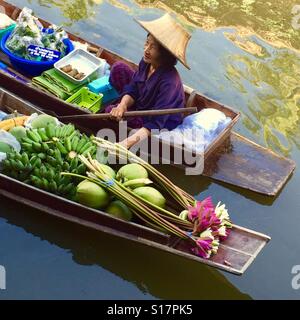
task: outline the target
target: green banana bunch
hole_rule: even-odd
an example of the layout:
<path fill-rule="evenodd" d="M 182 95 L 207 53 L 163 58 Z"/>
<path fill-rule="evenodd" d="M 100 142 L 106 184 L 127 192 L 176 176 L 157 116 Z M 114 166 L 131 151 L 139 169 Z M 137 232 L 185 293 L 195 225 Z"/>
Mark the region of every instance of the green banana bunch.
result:
<path fill-rule="evenodd" d="M 29 176 L 31 171 L 33 170 L 33 166 L 31 162 L 30 161 L 28 154 L 26 152 L 20 153 L 17 152 L 7 153 L 7 157 L 3 162 L 3 172 L 9 176 L 10 176 L 21 181 L 25 181 Z"/>
<path fill-rule="evenodd" d="M 57 126 L 50 124 L 44 128 L 32 129 L 26 130 L 26 136 L 21 141 L 22 153 L 12 152 L 7 154 L 7 158 L 3 162 L 3 171 L 8 175 L 14 178 L 49 192 L 72 199 L 76 193 L 76 186 L 79 181 L 76 177 L 61 175 L 61 172 L 67 172 L 81 175 L 85 175 L 86 171 L 86 166 L 79 161 L 78 156 L 79 154 L 87 155 L 88 153 L 93 157 L 96 153 L 96 146 L 86 134 L 81 135 L 79 131 L 75 129 L 74 125 L 70 124 Z"/>

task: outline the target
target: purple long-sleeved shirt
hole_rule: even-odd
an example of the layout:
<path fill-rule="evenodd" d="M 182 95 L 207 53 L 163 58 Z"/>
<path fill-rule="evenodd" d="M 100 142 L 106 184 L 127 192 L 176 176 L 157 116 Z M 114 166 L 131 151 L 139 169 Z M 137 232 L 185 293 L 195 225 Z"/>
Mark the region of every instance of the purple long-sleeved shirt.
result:
<path fill-rule="evenodd" d="M 150 65 L 150 64 L 145 63 L 143 59 L 142 59 L 139 65 L 139 69 L 135 73 L 132 80 L 129 85 L 125 86 L 122 95 L 129 94 L 135 101 L 132 109 L 141 110 L 150 110 L 172 108 L 180 108 L 184 107 L 184 102 L 185 102 L 183 85 L 179 75 L 175 67 L 171 67 L 167 68 L 163 66 L 158 68 L 150 77 L 147 81 L 147 77 Z M 180 113 L 171 115 L 153 116 L 143 117 L 143 127 L 150 129 L 161 129 L 165 128 L 171 130 L 178 126 L 182 121 L 182 116 Z"/>

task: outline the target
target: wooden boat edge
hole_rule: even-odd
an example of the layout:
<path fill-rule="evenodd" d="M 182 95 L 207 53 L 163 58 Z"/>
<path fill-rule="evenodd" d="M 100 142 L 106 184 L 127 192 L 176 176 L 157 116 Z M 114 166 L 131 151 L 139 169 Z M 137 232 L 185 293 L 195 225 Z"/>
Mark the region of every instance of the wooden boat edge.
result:
<path fill-rule="evenodd" d="M 290 178 L 295 170 L 297 166 L 295 161 L 292 159 L 288 158 L 276 153 L 272 150 L 261 145 L 243 136 L 238 133 L 233 131 L 231 135 L 238 137 L 246 143 L 250 143 L 254 145 L 258 148 L 263 149 L 274 156 L 275 157 L 284 160 L 289 163 L 289 172 L 286 176 L 281 182 L 281 183 L 276 186 L 278 187 L 272 191 L 274 192 L 265 193 L 261 193 L 270 196 L 277 196 L 279 193 L 283 188 Z M 255 191 L 259 193 L 261 192 Z"/>
<path fill-rule="evenodd" d="M 212 261 L 209 259 L 204 259 L 196 256 L 190 253 L 175 249 L 166 244 L 163 244 L 140 236 L 136 236 L 126 232 L 121 232 L 109 227 L 81 219 L 50 207 L 31 200 L 21 196 L 18 196 L 0 187 L 0 195 L 28 206 L 55 217 L 64 220 L 89 228 L 114 236 L 145 245 L 194 261 L 212 267 L 238 275 L 243 275 L 255 259 L 258 254 L 268 242 L 271 239 L 268 236 L 249 229 L 234 225 L 237 230 L 242 230 L 246 232 L 260 237 L 265 240 L 257 250 L 256 257 L 252 256 L 248 262 L 239 270 L 223 264 Z M 0 181 L 3 179 L 13 180 L 13 183 L 24 184 L 21 182 L 6 176 L 0 173 Z M 54 198 L 57 198 L 72 205 L 81 205 L 60 197 L 50 194 Z M 28 185 L 24 185 L 30 189 L 34 189 L 38 192 L 49 194 L 47 192 Z M 168 238 L 169 236 L 152 229 L 150 230 L 167 237 Z M 99 211 L 96 213 L 103 215 L 107 215 L 104 211 Z M 138 225 L 138 227 L 150 229 L 146 227 Z M 113 217 L 112 217 L 112 219 L 118 219 Z"/>

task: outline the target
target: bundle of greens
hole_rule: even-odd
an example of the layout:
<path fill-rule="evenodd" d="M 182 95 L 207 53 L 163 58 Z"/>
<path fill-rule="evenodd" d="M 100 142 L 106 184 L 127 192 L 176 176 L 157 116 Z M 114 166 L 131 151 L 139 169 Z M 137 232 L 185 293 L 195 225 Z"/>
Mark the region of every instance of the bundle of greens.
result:
<path fill-rule="evenodd" d="M 220 242 L 225 240 L 228 236 L 232 227 L 227 209 L 224 204 L 219 203 L 214 207 L 210 197 L 200 201 L 198 201 L 175 185 L 166 177 L 150 164 L 146 162 L 119 144 L 115 144 L 99 137 L 95 137 L 94 142 L 100 149 L 105 150 L 111 155 L 115 156 L 120 160 L 126 160 L 132 163 L 136 167 L 128 169 L 128 165 L 122 167 L 114 177 L 107 170 L 103 168 L 103 165 L 89 155 L 79 155 L 78 157 L 88 170 L 85 176 L 74 173 L 62 173 L 62 175 L 80 178 L 87 182 L 94 184 L 93 188 L 100 187 L 127 206 L 132 213 L 153 228 L 163 230 L 184 240 L 191 245 L 191 251 L 196 255 L 203 258 L 209 258 L 218 251 Z M 148 184 L 149 182 L 153 184 L 165 194 L 176 207 L 175 211 L 168 207 L 163 195 L 153 188 L 149 187 L 139 187 L 139 184 Z M 148 181 L 148 173 L 151 181 Z M 150 194 L 149 189 L 153 189 Z M 181 214 L 177 214 L 181 209 Z M 137 167 L 141 167 L 138 171 Z"/>
<path fill-rule="evenodd" d="M 67 36 L 66 32 L 60 27 L 53 25 L 48 28 L 49 29 L 44 29 L 42 25 L 37 18 L 32 15 L 32 10 L 25 7 L 20 14 L 17 20 L 17 24 L 14 30 L 9 37 L 6 43 L 6 47 L 13 53 L 16 55 L 29 60 L 35 60 L 36 58 L 28 54 L 27 50 L 28 46 L 33 45 L 48 49 L 55 50 L 60 52 L 62 58 L 66 52 L 66 46 L 63 41 Z"/>

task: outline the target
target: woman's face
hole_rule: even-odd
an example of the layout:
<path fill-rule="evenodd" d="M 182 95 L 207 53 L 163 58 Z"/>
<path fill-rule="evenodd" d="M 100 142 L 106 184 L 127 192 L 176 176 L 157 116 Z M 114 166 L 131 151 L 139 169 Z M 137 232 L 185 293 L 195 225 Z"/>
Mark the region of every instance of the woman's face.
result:
<path fill-rule="evenodd" d="M 159 65 L 160 61 L 160 57 L 159 44 L 152 35 L 149 35 L 146 40 L 144 47 L 144 56 L 143 58 L 145 62 L 153 65 Z"/>

